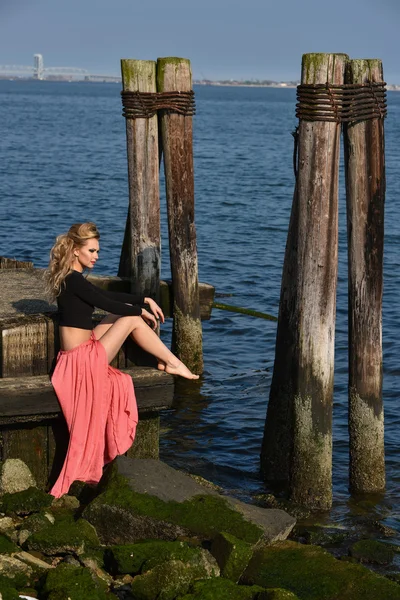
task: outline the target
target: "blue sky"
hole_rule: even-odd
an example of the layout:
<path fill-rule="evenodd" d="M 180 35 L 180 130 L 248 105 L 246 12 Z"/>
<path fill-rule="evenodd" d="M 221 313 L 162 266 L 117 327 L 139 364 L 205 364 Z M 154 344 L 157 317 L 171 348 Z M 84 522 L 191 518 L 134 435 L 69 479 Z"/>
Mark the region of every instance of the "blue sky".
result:
<path fill-rule="evenodd" d="M 32 64 L 32 54 L 43 53 L 46 66 L 72 66 L 85 68 L 94 73 L 119 74 L 119 58 L 155 59 L 159 56 L 181 56 L 191 59 L 194 78 L 206 77 L 210 79 L 235 78 L 256 78 L 282 80 L 299 79 L 301 55 L 307 52 L 344 52 L 355 58 L 382 58 L 384 66 L 385 78 L 388 83 L 400 83 L 400 0 L 338 0 L 334 3 L 320 0 L 200 0 L 196 2 L 188 0 L 40 0 L 0 0 L 0 64 Z"/>

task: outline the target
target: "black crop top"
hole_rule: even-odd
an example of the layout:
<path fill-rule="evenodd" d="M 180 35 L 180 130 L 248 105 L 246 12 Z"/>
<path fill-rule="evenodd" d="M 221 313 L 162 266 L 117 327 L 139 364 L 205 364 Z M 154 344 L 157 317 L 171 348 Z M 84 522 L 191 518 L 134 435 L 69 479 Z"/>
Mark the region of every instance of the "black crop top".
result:
<path fill-rule="evenodd" d="M 117 315 L 126 316 L 140 316 L 142 310 L 139 305 L 144 303 L 144 298 L 141 296 L 119 292 L 113 292 L 102 290 L 91 283 L 79 272 L 74 270 L 67 275 L 61 293 L 57 298 L 57 302 L 60 316 L 59 325 L 79 328 L 84 329 L 92 329 L 92 315 L 95 307 Z M 128 302 L 134 306 L 127 305 Z"/>

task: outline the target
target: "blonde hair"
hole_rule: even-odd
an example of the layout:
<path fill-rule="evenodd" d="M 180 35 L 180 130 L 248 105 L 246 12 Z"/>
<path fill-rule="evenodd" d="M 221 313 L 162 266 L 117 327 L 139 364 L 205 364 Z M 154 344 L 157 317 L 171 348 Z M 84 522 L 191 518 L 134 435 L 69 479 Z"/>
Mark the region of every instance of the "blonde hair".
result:
<path fill-rule="evenodd" d="M 91 222 L 73 224 L 67 233 L 58 236 L 55 243 L 50 252 L 50 260 L 48 268 L 46 272 L 46 291 L 51 299 L 54 301 L 61 292 L 63 284 L 67 275 L 72 271 L 72 267 L 74 260 L 74 249 L 79 248 L 84 246 L 86 241 L 93 238 L 100 239 L 100 235 L 96 225 Z"/>

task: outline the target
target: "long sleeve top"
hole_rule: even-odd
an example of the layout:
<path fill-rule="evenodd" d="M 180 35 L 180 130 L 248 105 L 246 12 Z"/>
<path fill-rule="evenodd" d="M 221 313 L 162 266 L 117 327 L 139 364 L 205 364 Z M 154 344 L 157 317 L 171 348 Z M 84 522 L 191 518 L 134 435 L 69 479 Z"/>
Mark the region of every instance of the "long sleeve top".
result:
<path fill-rule="evenodd" d="M 142 309 L 140 305 L 144 303 L 143 296 L 118 292 L 104 291 L 91 283 L 79 272 L 74 270 L 67 275 L 62 291 L 57 298 L 57 302 L 60 316 L 59 325 L 79 328 L 84 329 L 92 329 L 92 315 L 95 307 L 99 308 L 113 314 L 124 316 L 141 316 Z"/>

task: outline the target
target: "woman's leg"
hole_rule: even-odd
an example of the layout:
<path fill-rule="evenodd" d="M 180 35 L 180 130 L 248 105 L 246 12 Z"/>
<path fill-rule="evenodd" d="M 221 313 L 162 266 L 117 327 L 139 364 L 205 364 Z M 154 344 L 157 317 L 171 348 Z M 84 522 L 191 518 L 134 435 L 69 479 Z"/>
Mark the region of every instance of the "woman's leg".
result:
<path fill-rule="evenodd" d="M 144 321 L 141 317 L 122 317 L 118 318 L 112 323 L 105 323 L 104 325 L 110 325 L 100 338 L 100 340 L 106 351 L 109 364 L 116 355 L 126 338 L 131 335 L 134 340 L 141 348 L 155 356 L 160 362 L 165 364 L 165 369 L 168 373 L 182 376 L 189 379 L 198 379 L 197 375 L 192 374 L 188 368 L 167 348 L 157 335 Z M 97 338 L 96 331 L 96 327 L 95 332 Z"/>
<path fill-rule="evenodd" d="M 95 336 L 97 340 L 100 340 L 103 336 L 110 328 L 120 317 L 119 315 L 108 314 L 93 330 Z"/>
<path fill-rule="evenodd" d="M 97 340 L 100 340 L 103 336 L 117 320 L 122 317 L 118 315 L 109 314 L 95 327 L 93 331 Z M 166 366 L 165 362 L 159 359 L 158 362 L 158 370 L 165 370 Z M 132 339 L 134 339 L 131 332 Z"/>

